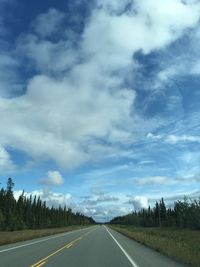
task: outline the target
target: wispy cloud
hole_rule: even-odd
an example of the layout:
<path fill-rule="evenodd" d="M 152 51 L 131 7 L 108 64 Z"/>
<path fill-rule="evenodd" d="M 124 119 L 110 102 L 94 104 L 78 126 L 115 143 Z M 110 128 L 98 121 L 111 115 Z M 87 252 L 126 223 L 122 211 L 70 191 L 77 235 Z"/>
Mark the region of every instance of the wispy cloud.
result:
<path fill-rule="evenodd" d="M 61 26 L 61 25 L 64 21 L 65 15 L 64 13 L 54 8 L 50 8 L 47 13 L 40 14 L 35 20 L 32 24 L 32 26 L 35 32 L 39 37 L 43 38 L 50 37 L 55 34 L 60 30 Z"/>
<path fill-rule="evenodd" d="M 150 177 L 140 178 L 135 181 L 140 185 L 164 185 L 169 184 L 174 182 L 168 177 L 162 176 L 157 176 L 153 177 Z"/>
<path fill-rule="evenodd" d="M 186 135 L 176 135 L 172 134 L 166 135 L 157 135 L 150 133 L 148 133 L 146 137 L 155 141 L 163 141 L 170 144 L 175 144 L 183 142 L 184 143 L 192 142 L 196 142 L 199 143 L 200 141 L 200 136 Z"/>
<path fill-rule="evenodd" d="M 173 135 L 169 135 L 168 137 L 167 135 L 166 142 L 167 142 L 171 144 L 175 144 L 179 142 L 195 142 L 199 143 L 200 141 L 200 136 L 193 136 L 185 135 L 179 136 Z"/>
<path fill-rule="evenodd" d="M 109 143 L 115 144 L 113 150 L 119 142 L 124 145 L 134 142 L 134 115 L 133 106 L 136 92 L 123 84 L 128 73 L 136 68 L 132 56 L 136 51 L 141 50 L 146 54 L 158 49 L 163 48 L 181 36 L 185 30 L 196 25 L 199 18 L 199 5 L 196 1 L 184 4 L 180 1 L 173 1 L 169 0 L 164 4 L 148 0 L 150 1 L 137 1 L 126 10 L 128 2 L 119 4 L 115 1 L 111 2 L 103 1 L 98 1 L 98 8 L 93 9 L 91 16 L 86 25 L 78 48 L 74 49 L 63 32 L 62 24 L 65 17 L 64 13 L 55 9 L 51 9 L 46 13 L 40 14 L 31 25 L 30 32 L 20 37 L 17 42 L 20 52 L 31 61 L 33 66 L 40 74 L 30 79 L 27 85 L 26 93 L 19 98 L 8 100 L 1 98 L 1 112 L 7 120 L 6 127 L 0 132 L 3 137 L 2 146 L 9 145 L 18 149 L 22 149 L 32 157 L 51 158 L 62 166 L 75 167 L 94 158 L 94 152 L 99 144 L 98 139 L 107 139 Z M 57 37 L 54 41 L 50 38 L 57 33 Z M 14 110 L 14 115 L 10 116 L 11 110 Z M 152 34 L 159 38 L 151 38 Z M 9 125 L 13 126 L 11 132 Z M 50 79 L 49 74 L 54 75 Z M 29 135 L 35 137 L 30 139 Z M 62 79 L 59 73 L 62 72 Z"/>
<path fill-rule="evenodd" d="M 198 83 L 199 65 L 199 49 L 200 35 L 199 31 L 200 5 L 199 1 L 163 0 L 151 0 L 121 1 L 113 0 L 94 0 L 91 5 L 86 1 L 77 1 L 68 3 L 68 9 L 61 9 L 47 5 L 46 11 L 32 13 L 25 27 L 20 31 L 19 24 L 10 32 L 5 9 L 1 8 L 0 30 L 4 38 L 0 43 L 0 112 L 1 116 L 0 139 L 0 170 L 11 170 L 17 168 L 16 151 L 20 151 L 34 164 L 34 168 L 44 166 L 37 177 L 43 177 L 42 181 L 43 185 L 54 186 L 63 184 L 66 172 L 73 172 L 78 178 L 85 195 L 86 187 L 102 186 L 102 194 L 95 194 L 91 192 L 87 200 L 76 200 L 72 203 L 76 209 L 80 208 L 88 214 L 92 214 L 98 218 L 107 218 L 119 213 L 124 214 L 134 208 L 146 207 L 149 202 L 148 197 L 140 193 L 141 187 L 152 195 L 151 186 L 165 186 L 167 190 L 176 183 L 180 189 L 185 190 L 190 176 L 192 182 L 189 191 L 198 181 L 198 162 L 199 158 L 198 147 L 200 143 L 199 130 L 199 87 Z M 66 195 L 57 195 L 50 191 L 46 192 L 37 191 L 52 204 L 55 199 L 60 204 Z M 136 190 L 135 195 L 130 199 L 119 194 L 120 189 L 125 195 L 127 191 Z M 0 4 L 6 5 L 6 1 L 1 0 Z M 58 170 L 45 174 L 50 169 Z M 80 169 L 84 164 L 87 169 Z M 135 187 L 131 187 L 134 179 Z M 54 167 L 49 166 L 50 161 Z M 108 192 L 108 188 L 113 190 Z"/>

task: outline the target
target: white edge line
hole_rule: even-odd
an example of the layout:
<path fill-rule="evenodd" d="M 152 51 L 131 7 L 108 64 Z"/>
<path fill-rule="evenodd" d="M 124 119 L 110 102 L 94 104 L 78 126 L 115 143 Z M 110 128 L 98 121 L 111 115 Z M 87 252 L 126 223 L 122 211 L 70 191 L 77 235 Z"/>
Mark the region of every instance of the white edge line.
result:
<path fill-rule="evenodd" d="M 48 238 L 36 241 L 30 243 L 17 246 L 2 250 L 0 250 L 0 254 L 1 253 L 13 250 L 24 247 L 32 245 L 43 242 L 47 241 L 51 239 L 53 239 L 67 235 L 71 234 L 72 233 L 85 230 L 91 227 L 86 227 L 88 228 L 85 228 L 77 230 L 71 231 L 66 233 L 53 236 L 52 236 Z"/>
<path fill-rule="evenodd" d="M 110 232 L 107 228 L 108 227 L 104 226 L 107 231 L 109 234 L 119 247 L 127 258 L 133 267 L 139 267 L 132 259 L 129 255 L 119 243 L 115 238 Z"/>

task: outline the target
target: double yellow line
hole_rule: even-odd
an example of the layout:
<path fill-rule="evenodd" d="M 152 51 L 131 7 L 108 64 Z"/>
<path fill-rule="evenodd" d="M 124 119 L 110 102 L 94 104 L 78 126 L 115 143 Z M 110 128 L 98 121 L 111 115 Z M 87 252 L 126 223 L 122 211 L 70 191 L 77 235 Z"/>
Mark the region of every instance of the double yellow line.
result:
<path fill-rule="evenodd" d="M 76 239 L 65 245 L 59 249 L 49 255 L 41 260 L 30 266 L 31 267 L 40 267 L 44 265 L 47 261 L 47 260 L 60 252 L 65 249 L 67 249 L 73 246 L 77 241 L 81 240 L 81 239 L 89 234 L 95 230 L 97 230 L 95 229 L 97 228 L 93 229 L 90 231 L 82 235 Z"/>

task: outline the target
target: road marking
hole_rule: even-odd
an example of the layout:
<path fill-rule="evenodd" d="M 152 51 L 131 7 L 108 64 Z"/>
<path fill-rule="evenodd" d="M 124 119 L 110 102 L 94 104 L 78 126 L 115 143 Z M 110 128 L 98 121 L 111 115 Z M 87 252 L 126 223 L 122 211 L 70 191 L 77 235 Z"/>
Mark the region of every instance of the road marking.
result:
<path fill-rule="evenodd" d="M 45 261 L 40 264 L 36 266 L 39 267 L 43 266 L 46 262 L 46 261 Z"/>
<path fill-rule="evenodd" d="M 66 248 L 69 248 L 73 246 L 75 244 L 71 243 L 73 244 L 69 244 Z"/>
<path fill-rule="evenodd" d="M 127 258 L 133 267 L 139 267 L 132 259 L 129 255 L 119 243 L 107 228 L 108 227 L 104 226 L 107 231 L 109 234 L 119 247 Z"/>
<path fill-rule="evenodd" d="M 50 258 L 57 254 L 61 251 L 72 246 L 76 242 L 92 232 L 98 228 L 96 226 L 95 228 L 88 232 L 82 235 L 69 243 L 65 245 L 59 249 L 49 255 L 41 260 L 30 266 L 33 267 L 39 267 L 42 262 L 43 264 L 44 260 L 45 262 Z"/>
<path fill-rule="evenodd" d="M 88 229 L 88 227 L 87 228 L 71 231 L 66 233 L 53 236 L 52 236 L 48 238 L 36 241 L 26 244 L 13 247 L 6 249 L 0 250 L 0 254 L 1 253 L 17 249 L 24 247 L 29 246 L 43 242 L 53 239 L 64 236 L 68 235 L 72 233 L 82 231 Z"/>

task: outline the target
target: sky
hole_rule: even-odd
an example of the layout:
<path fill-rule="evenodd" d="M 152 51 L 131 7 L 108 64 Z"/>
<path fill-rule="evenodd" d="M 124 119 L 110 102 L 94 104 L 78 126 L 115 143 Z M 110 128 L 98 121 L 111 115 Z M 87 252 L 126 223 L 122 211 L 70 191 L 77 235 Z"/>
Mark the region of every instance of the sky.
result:
<path fill-rule="evenodd" d="M 5 186 L 8 177 L 12 177 L 15 184 L 14 191 L 16 199 L 24 189 L 26 195 L 35 194 L 51 205 L 64 205 L 102 222 L 107 221 L 116 216 L 123 215 L 142 208 L 147 208 L 163 197 L 168 205 L 185 195 L 191 198 L 198 198 L 200 194 L 200 36 L 200 0 L 89 0 L 31 1 L 23 0 L 0 0 L 0 178 L 1 186 Z"/>

